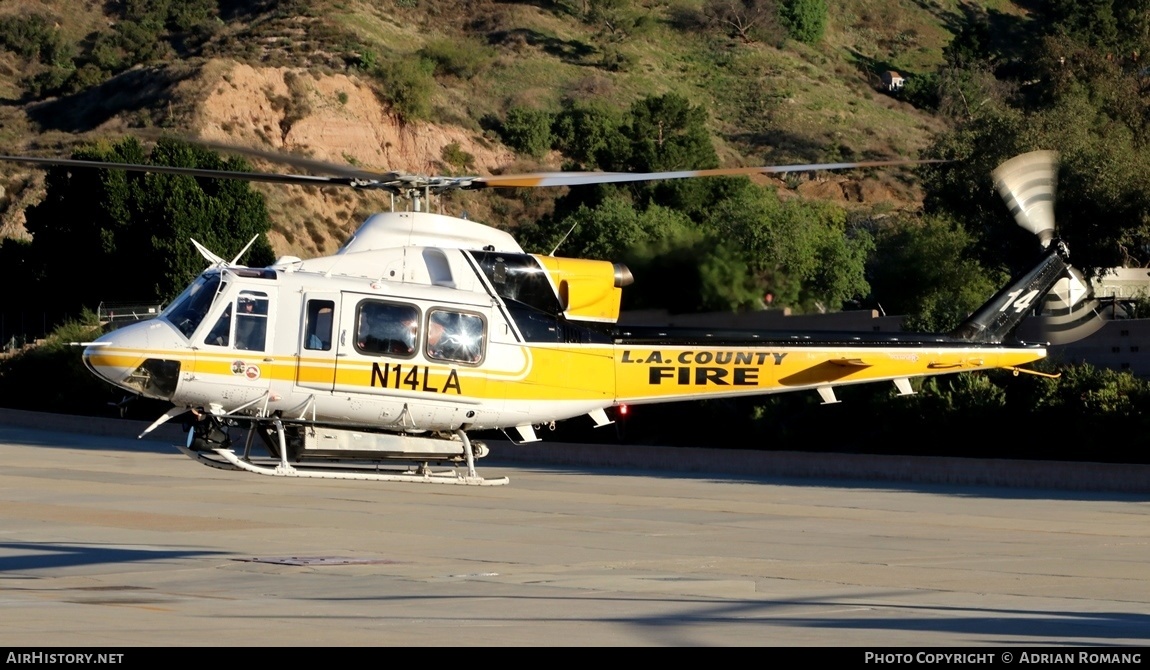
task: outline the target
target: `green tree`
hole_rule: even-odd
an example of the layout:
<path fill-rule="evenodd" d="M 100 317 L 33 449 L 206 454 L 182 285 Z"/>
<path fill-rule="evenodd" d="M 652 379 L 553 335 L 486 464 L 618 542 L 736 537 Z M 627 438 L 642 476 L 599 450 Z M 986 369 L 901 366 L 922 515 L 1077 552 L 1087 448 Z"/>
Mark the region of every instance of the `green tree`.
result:
<path fill-rule="evenodd" d="M 636 282 L 623 293 L 626 309 L 664 308 L 676 313 L 747 308 L 756 306 L 762 295 L 757 279 L 739 250 L 707 229 L 696 226 L 681 212 L 654 204 L 640 210 L 635 208 L 625 194 L 615 191 L 596 206 L 581 205 L 573 212 L 547 228 L 547 234 L 536 240 L 534 246 L 544 253 L 549 252 L 562 236 L 567 235 L 556 253 L 563 255 L 625 262 L 635 274 Z"/>
<path fill-rule="evenodd" d="M 628 200 L 616 195 L 593 207 L 583 204 L 550 227 L 550 233 L 544 240 L 538 251 L 545 253 L 562 240 L 558 253 L 563 256 L 609 260 L 614 260 L 626 249 L 637 244 L 647 235 L 638 223 L 638 214 Z"/>
<path fill-rule="evenodd" d="M 672 313 L 688 313 L 704 311 L 737 311 L 761 307 L 762 293 L 761 286 L 742 254 L 729 242 L 710 232 L 692 226 L 683 218 L 678 223 L 664 228 L 659 235 L 628 250 L 622 257 L 636 278 L 634 285 L 625 290 L 624 309 L 662 308 Z"/>
<path fill-rule="evenodd" d="M 168 300 L 205 268 L 205 262 L 188 240 L 193 237 L 222 257 L 231 258 L 254 236 L 258 238 L 243 262 L 259 267 L 275 260 L 265 235 L 271 226 L 262 196 L 242 180 L 210 179 L 179 175 L 55 167 L 47 174 L 45 199 L 27 212 L 27 229 L 33 236 L 28 255 L 37 296 L 60 302 L 68 313 L 77 314 L 82 306 L 93 309 L 101 302 Z M 223 159 L 214 152 L 172 140 L 161 140 L 149 154 L 133 137 L 111 146 L 99 145 L 79 150 L 73 156 L 83 160 L 251 171 L 243 159 Z"/>
<path fill-rule="evenodd" d="M 906 315 L 904 327 L 911 331 L 948 332 L 988 299 L 1002 284 L 1006 277 L 988 272 L 972 257 L 974 238 L 958 224 L 941 216 L 930 216 L 920 219 L 900 219 L 882 226 L 876 234 L 876 249 L 867 266 L 872 298 L 888 313 Z"/>
<path fill-rule="evenodd" d="M 90 341 L 102 333 L 93 313 L 89 312 L 80 316 L 79 320 L 68 320 L 48 334 L 43 344 L 20 353 L 10 358 L 0 359 L 0 406 L 42 411 L 67 412 L 96 415 L 108 415 L 110 402 L 121 400 L 123 396 L 86 369 L 78 351 L 69 342 Z M 44 383 L 44 379 L 50 379 L 53 383 Z"/>
<path fill-rule="evenodd" d="M 848 229 L 845 210 L 828 203 L 796 200 L 781 202 L 772 190 L 751 184 L 748 179 L 731 180 L 730 191 L 707 209 L 702 220 L 707 227 L 736 248 L 775 299 L 776 304 L 807 310 L 817 309 L 836 310 L 847 300 L 864 297 L 869 291 L 863 264 L 874 244 L 870 234 L 861 229 Z"/>
<path fill-rule="evenodd" d="M 661 96 L 649 96 L 633 103 L 626 116 L 626 124 L 620 129 L 629 142 L 627 153 L 611 157 L 606 169 L 633 172 L 655 172 L 714 168 L 719 166 L 719 160 L 707 128 L 708 114 L 705 107 L 692 105 L 684 96 L 669 93 Z M 692 215 L 712 201 L 712 193 L 720 180 L 680 179 L 632 184 L 630 188 L 637 202 L 651 202 L 679 209 Z"/>
<path fill-rule="evenodd" d="M 807 44 L 817 44 L 823 37 L 827 23 L 828 12 L 825 0 L 782 0 L 779 11 L 782 22 L 787 28 L 792 38 Z"/>
<path fill-rule="evenodd" d="M 631 171 L 644 172 L 713 168 L 718 166 L 718 158 L 706 126 L 708 115 L 704 107 L 691 105 L 687 99 L 677 94 L 670 93 L 660 96 L 649 96 L 634 103 L 630 108 L 629 121 L 623 131 L 631 143 L 630 155 L 622 166 Z"/>
<path fill-rule="evenodd" d="M 632 0 L 587 0 L 584 20 L 591 25 L 598 26 L 603 34 L 613 40 L 621 40 L 627 38 L 639 22 L 641 17 L 633 6 Z"/>
<path fill-rule="evenodd" d="M 933 156 L 955 160 L 951 164 L 926 166 L 922 171 L 927 212 L 947 214 L 963 222 L 977 240 L 977 258 L 987 267 L 1004 266 L 1014 272 L 1033 263 L 1037 247 L 1033 236 L 1014 225 L 1000 197 L 991 187 L 991 171 L 1002 162 L 1018 153 L 1039 149 L 1057 149 L 1061 155 L 1055 211 L 1060 235 L 1070 244 L 1075 265 L 1085 270 L 1141 264 L 1150 259 L 1150 144 L 1127 124 L 1118 121 L 1102 99 L 1083 89 L 1061 95 L 1046 108 L 1027 113 L 1008 108 L 985 109 L 954 130 L 939 136 L 930 152 Z"/>
<path fill-rule="evenodd" d="M 31 14 L 26 16 L 14 15 L 0 17 L 0 46 L 29 60 L 38 60 L 43 64 L 63 66 L 70 63 L 72 46 L 64 40 L 58 29 L 54 28 L 52 19 L 42 14 Z"/>
<path fill-rule="evenodd" d="M 553 146 L 562 153 L 577 170 L 593 169 L 614 170 L 626 164 L 630 157 L 630 144 L 627 137 L 623 132 L 623 116 L 606 105 L 594 102 L 581 102 L 565 100 L 561 111 L 556 115 L 551 129 Z"/>
<path fill-rule="evenodd" d="M 991 60 L 991 39 L 988 19 L 984 13 L 971 7 L 963 6 L 964 16 L 958 32 L 943 50 L 943 55 L 948 66 L 954 68 L 964 68 Z"/>
<path fill-rule="evenodd" d="M 470 39 L 456 39 L 440 39 L 430 42 L 419 50 L 419 55 L 435 64 L 434 72 L 436 76 L 450 75 L 461 79 L 470 80 L 489 67 L 496 55 L 493 48 Z"/>
<path fill-rule="evenodd" d="M 1040 19 L 1035 25 L 1048 34 L 1063 34 L 1112 54 L 1130 55 L 1132 51 L 1145 48 L 1150 37 L 1150 0 L 1048 0 L 1037 7 Z"/>
<path fill-rule="evenodd" d="M 933 157 L 947 159 L 949 163 L 924 166 L 921 171 L 925 190 L 924 207 L 928 214 L 939 214 L 961 222 L 973 238 L 972 256 L 988 267 L 1004 266 L 1014 270 L 1021 269 L 1033 260 L 1035 247 L 1034 237 L 1013 224 L 1000 197 L 992 188 L 990 173 L 1002 162 L 1019 153 L 1045 147 L 1033 145 L 1028 137 L 1032 129 L 1024 114 L 1011 108 L 983 109 L 951 132 L 938 135 L 929 153 Z"/>
<path fill-rule="evenodd" d="M 519 107 L 509 109 L 505 120 L 502 125 L 501 134 L 505 143 L 520 153 L 538 158 L 544 155 L 551 149 L 552 143 L 551 129 L 553 118 L 548 111 Z"/>

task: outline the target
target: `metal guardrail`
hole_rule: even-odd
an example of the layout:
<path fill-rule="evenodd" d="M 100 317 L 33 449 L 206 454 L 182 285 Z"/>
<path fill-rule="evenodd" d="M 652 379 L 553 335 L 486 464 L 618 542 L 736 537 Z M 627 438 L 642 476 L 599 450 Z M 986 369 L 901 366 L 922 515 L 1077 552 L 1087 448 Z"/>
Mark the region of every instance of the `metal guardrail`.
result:
<path fill-rule="evenodd" d="M 120 304 L 100 303 L 97 309 L 97 317 L 102 324 L 130 321 L 138 321 L 153 318 L 163 310 L 163 304 Z"/>

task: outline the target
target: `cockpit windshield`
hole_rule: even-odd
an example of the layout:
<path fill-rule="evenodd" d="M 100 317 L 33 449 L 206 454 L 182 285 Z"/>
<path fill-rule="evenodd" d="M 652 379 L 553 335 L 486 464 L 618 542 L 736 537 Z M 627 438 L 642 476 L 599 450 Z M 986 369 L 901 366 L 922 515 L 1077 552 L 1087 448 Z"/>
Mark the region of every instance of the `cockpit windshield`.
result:
<path fill-rule="evenodd" d="M 178 329 L 186 337 L 190 338 L 205 316 L 209 312 L 214 301 L 226 285 L 221 279 L 219 272 L 201 274 L 159 317 L 168 321 Z"/>

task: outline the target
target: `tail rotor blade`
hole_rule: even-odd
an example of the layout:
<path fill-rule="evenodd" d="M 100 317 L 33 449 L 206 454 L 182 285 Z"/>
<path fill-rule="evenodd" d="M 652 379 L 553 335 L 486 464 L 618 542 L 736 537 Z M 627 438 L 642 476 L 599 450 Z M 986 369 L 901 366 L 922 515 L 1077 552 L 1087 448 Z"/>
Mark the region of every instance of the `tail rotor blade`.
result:
<path fill-rule="evenodd" d="M 1037 151 L 1014 157 L 1000 165 L 992 174 L 995 185 L 1019 225 L 1038 236 L 1043 247 L 1048 246 L 1055 235 L 1054 202 L 1057 178 L 1058 154 L 1053 151 Z"/>
<path fill-rule="evenodd" d="M 1057 283 L 1044 299 L 1041 313 L 1038 318 L 1042 339 L 1054 345 L 1067 344 L 1080 340 L 1098 331 L 1109 319 L 1105 307 L 1094 295 L 1090 281 L 1077 268 L 1069 268 L 1068 275 Z"/>

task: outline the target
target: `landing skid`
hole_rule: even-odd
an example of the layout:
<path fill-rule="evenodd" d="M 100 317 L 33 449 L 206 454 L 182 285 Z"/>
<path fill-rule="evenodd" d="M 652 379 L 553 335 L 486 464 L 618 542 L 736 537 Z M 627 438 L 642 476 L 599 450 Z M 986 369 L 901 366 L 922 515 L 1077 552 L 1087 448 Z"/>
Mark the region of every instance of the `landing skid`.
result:
<path fill-rule="evenodd" d="M 176 445 L 185 455 L 206 466 L 224 470 L 249 472 L 267 476 L 368 481 L 409 482 L 477 486 L 497 486 L 509 484 L 509 478 L 486 479 L 477 475 L 464 474 L 455 470 L 434 471 L 426 464 L 399 470 L 389 471 L 374 465 L 335 462 L 318 464 L 286 465 L 274 459 L 263 459 L 264 462 L 242 460 L 230 449 L 216 449 L 206 452 L 192 450 L 183 445 Z"/>
<path fill-rule="evenodd" d="M 472 444 L 464 430 L 456 430 L 457 441 L 418 438 L 382 437 L 386 444 L 415 445 L 406 451 L 364 451 L 337 453 L 339 448 L 323 450 L 323 458 L 299 459 L 297 450 L 294 462 L 289 462 L 289 451 L 283 422 L 277 417 L 269 422 L 275 429 L 279 449 L 271 449 L 274 458 L 258 458 L 251 454 L 252 440 L 259 425 L 254 422 L 250 425 L 242 457 L 236 454 L 222 424 L 214 418 L 190 427 L 186 445 L 176 445 L 185 455 L 202 464 L 218 469 L 248 472 L 266 476 L 367 481 L 395 481 L 476 486 L 496 486 L 508 484 L 508 478 L 486 479 L 477 475 L 474 458 L 487 454 L 487 448 L 481 443 Z M 340 437 L 361 439 L 365 444 L 370 440 L 362 434 L 325 428 L 321 436 L 330 438 L 338 446 Z M 467 470 L 432 470 L 430 462 L 458 461 L 461 455 Z M 384 457 L 415 464 L 384 466 Z M 418 454 L 420 450 L 437 451 L 433 454 Z"/>

